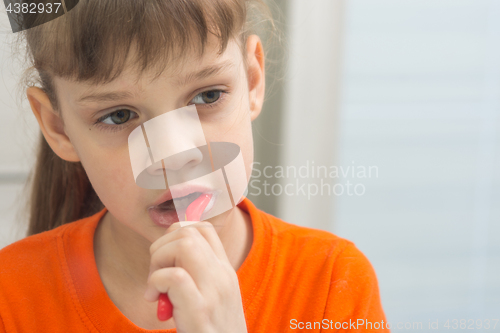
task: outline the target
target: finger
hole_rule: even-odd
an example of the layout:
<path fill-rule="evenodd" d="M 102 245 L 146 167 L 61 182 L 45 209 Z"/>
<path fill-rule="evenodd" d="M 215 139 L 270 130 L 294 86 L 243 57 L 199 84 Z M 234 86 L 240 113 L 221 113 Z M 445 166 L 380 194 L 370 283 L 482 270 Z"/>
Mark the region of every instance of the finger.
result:
<path fill-rule="evenodd" d="M 151 256 L 155 252 L 161 247 L 168 243 L 183 237 L 196 236 L 195 233 L 198 232 L 207 242 L 219 260 L 230 263 L 223 245 L 217 232 L 211 223 L 207 221 L 202 221 L 200 222 L 195 222 L 188 226 L 182 228 L 188 231 L 180 231 L 181 228 L 178 227 L 173 231 L 179 230 L 179 232 L 174 232 L 172 231 L 167 234 L 163 236 L 150 246 L 150 251 Z"/>
<path fill-rule="evenodd" d="M 204 237 L 212 249 L 219 260 L 229 262 L 225 249 L 221 241 L 219 236 L 212 223 L 206 221 L 202 221 L 195 224 L 188 226 L 197 228 L 198 232 Z"/>
<path fill-rule="evenodd" d="M 181 267 L 187 271 L 192 277 L 201 290 L 203 290 L 217 279 L 214 275 L 219 271 L 221 263 L 204 238 L 195 230 L 185 231 L 185 233 L 194 233 L 194 236 L 180 238 L 164 245 L 154 252 L 151 257 L 150 272 L 169 267 Z"/>
<path fill-rule="evenodd" d="M 185 300 L 187 299 L 191 299 L 196 302 L 202 299 L 202 295 L 198 289 L 194 281 L 187 271 L 180 267 L 170 267 L 166 268 L 163 268 L 154 272 L 150 277 L 144 296 L 145 299 L 150 302 L 154 302 L 158 300 L 160 294 L 164 293 L 168 294 L 170 300 L 175 307 L 179 306 L 186 307 Z"/>
<path fill-rule="evenodd" d="M 151 254 L 150 263 L 150 269 L 151 271 L 162 268 L 167 267 L 179 266 L 183 264 L 182 257 L 187 256 L 191 256 L 192 252 L 200 252 L 197 260 L 207 260 L 206 255 L 210 253 L 209 251 L 210 247 L 204 237 L 194 228 L 190 228 L 185 230 L 179 230 L 176 239 L 172 239 L 167 243 L 158 248 Z M 186 257 L 184 260 L 190 259 Z"/>
<path fill-rule="evenodd" d="M 191 277 L 187 271 L 180 267 L 170 267 L 155 271 L 152 275 L 144 296 L 147 301 L 154 302 L 158 300 L 161 293 L 167 294 L 169 299 L 173 306 L 173 317 L 177 323 L 183 323 L 183 328 L 185 331 L 196 332 L 202 331 L 202 327 L 206 326 L 204 322 L 199 320 L 205 317 L 198 315 L 202 313 L 207 313 L 205 300 Z"/>
<path fill-rule="evenodd" d="M 166 229 L 165 234 L 152 243 L 150 247 L 150 255 L 154 252 L 160 247 L 176 239 L 178 239 L 183 236 L 175 232 L 176 231 L 182 229 L 182 224 L 181 226 L 180 222 L 175 222 Z"/>
<path fill-rule="evenodd" d="M 188 222 L 192 222 L 192 224 L 182 227 L 180 222 L 173 223 L 166 231 L 165 235 L 156 240 L 150 247 L 150 254 L 154 253 L 158 248 L 174 240 L 181 238 L 185 234 L 176 232 L 178 230 L 186 228 L 196 228 L 200 233 L 207 241 L 219 259 L 222 260 L 228 261 L 226 253 L 219 236 L 217 232 L 211 223 L 207 221 L 197 222 L 199 221 L 182 221 L 183 223 Z"/>

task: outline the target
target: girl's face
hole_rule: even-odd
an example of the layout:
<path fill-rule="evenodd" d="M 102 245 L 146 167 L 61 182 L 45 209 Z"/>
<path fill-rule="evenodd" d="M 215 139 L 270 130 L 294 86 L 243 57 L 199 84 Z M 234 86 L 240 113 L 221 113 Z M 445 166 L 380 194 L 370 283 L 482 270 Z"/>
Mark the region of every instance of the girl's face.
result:
<path fill-rule="evenodd" d="M 230 41 L 226 50 L 221 56 L 216 56 L 217 45 L 212 38 L 203 57 L 190 56 L 182 67 L 171 70 L 167 69 L 160 77 L 153 80 L 151 76 L 143 75 L 138 81 L 134 72 L 124 71 L 120 77 L 110 83 L 96 86 L 80 82 L 70 81 L 55 77 L 54 81 L 64 121 L 64 130 L 85 170 L 93 187 L 113 218 L 125 225 L 152 242 L 164 234 L 165 229 L 154 224 L 149 215 L 148 210 L 166 191 L 140 188 L 135 182 L 132 172 L 128 144 L 128 138 L 132 130 L 148 120 L 166 112 L 192 104 L 196 104 L 200 121 L 206 136 L 212 141 L 235 143 L 240 147 L 245 164 L 247 180 L 250 178 L 253 159 L 253 142 L 250 122 L 260 113 L 260 103 L 250 103 L 263 96 L 257 92 L 257 86 L 247 79 L 249 75 L 244 65 L 244 60 L 239 47 L 235 41 Z M 213 224 L 222 223 L 229 212 L 210 219 Z"/>

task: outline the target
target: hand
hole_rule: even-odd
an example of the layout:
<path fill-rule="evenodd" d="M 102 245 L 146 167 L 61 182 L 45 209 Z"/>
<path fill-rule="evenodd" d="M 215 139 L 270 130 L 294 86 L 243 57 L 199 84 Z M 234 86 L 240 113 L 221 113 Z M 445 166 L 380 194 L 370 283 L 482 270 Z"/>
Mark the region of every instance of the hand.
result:
<path fill-rule="evenodd" d="M 198 222 L 181 228 L 179 221 L 169 227 L 164 235 L 154 242 L 150 248 L 151 260 L 147 291 L 144 296 L 147 301 L 154 302 L 158 300 L 160 293 L 167 293 L 173 307 L 173 316 L 178 333 L 218 333 L 222 332 L 243 333 L 247 331 L 238 279 L 235 271 L 228 259 L 219 237 L 212 224 L 208 222 Z"/>

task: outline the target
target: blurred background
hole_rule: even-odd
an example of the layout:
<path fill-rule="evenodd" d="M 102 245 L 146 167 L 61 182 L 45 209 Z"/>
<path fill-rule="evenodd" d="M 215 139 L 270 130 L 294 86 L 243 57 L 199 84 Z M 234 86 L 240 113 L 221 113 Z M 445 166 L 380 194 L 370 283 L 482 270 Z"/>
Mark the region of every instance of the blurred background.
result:
<path fill-rule="evenodd" d="M 353 241 L 373 264 L 379 281 L 382 303 L 393 332 L 419 330 L 412 323 L 423 323 L 424 331 L 429 322 L 439 321 L 439 331 L 449 331 L 443 326 L 447 320 L 464 319 L 478 331 L 500 330 L 500 323 L 493 329 L 477 329 L 476 322 L 500 318 L 500 0 L 277 0 L 269 3 L 280 34 L 273 36 L 262 35 L 268 56 L 266 71 L 267 96 L 263 112 L 254 123 L 255 161 L 248 196 L 258 207 L 290 223 L 326 230 Z M 11 33 L 5 10 L 1 6 L 0 39 L 0 248 L 24 237 L 27 225 L 23 221 L 23 184 L 32 164 L 35 142 L 39 128 L 25 100 L 19 108 L 16 98 L 20 68 L 12 64 L 8 37 Z M 402 329 L 393 326 L 403 322 Z"/>

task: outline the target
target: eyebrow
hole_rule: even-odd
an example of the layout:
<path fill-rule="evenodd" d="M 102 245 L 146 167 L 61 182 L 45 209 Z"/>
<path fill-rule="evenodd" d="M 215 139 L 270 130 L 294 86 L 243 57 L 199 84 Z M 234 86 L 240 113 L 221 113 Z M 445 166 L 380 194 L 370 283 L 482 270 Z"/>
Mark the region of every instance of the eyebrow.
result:
<path fill-rule="evenodd" d="M 132 97 L 134 95 L 130 92 L 126 91 L 119 91 L 115 92 L 108 92 L 92 94 L 86 95 L 80 98 L 75 103 L 82 104 L 86 102 L 104 102 L 120 100 Z"/>
<path fill-rule="evenodd" d="M 218 64 L 209 66 L 199 71 L 190 73 L 183 77 L 179 79 L 175 80 L 175 85 L 179 86 L 183 86 L 187 85 L 196 80 L 201 80 L 227 71 L 233 67 L 232 61 L 227 60 Z M 121 100 L 133 97 L 132 93 L 128 91 L 117 91 L 113 92 L 93 93 L 80 97 L 75 103 L 82 104 L 88 102 L 108 102 L 112 101 Z"/>
<path fill-rule="evenodd" d="M 188 74 L 182 78 L 175 81 L 175 84 L 179 86 L 184 86 L 196 80 L 200 80 L 209 77 L 214 76 L 223 72 L 227 71 L 233 67 L 232 61 L 227 60 L 215 65 L 209 66 L 199 71 Z"/>

